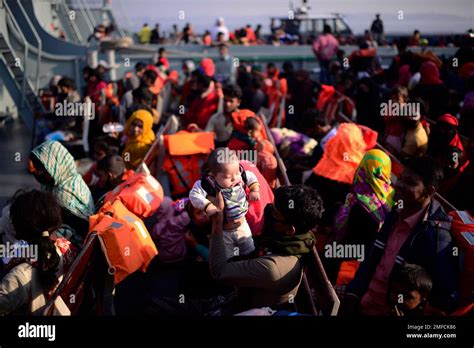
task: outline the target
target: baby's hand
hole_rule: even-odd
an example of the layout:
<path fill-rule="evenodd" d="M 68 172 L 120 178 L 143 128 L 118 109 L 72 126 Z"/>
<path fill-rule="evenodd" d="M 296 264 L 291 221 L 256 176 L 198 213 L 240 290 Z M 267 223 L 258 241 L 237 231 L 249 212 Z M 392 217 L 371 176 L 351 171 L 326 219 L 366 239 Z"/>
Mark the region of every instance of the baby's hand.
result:
<path fill-rule="evenodd" d="M 218 208 L 213 204 L 211 203 L 206 209 L 206 214 L 210 217 L 214 215 L 218 212 Z"/>
<path fill-rule="evenodd" d="M 249 197 L 250 201 L 256 201 L 260 200 L 260 195 L 259 191 L 250 191 Z"/>

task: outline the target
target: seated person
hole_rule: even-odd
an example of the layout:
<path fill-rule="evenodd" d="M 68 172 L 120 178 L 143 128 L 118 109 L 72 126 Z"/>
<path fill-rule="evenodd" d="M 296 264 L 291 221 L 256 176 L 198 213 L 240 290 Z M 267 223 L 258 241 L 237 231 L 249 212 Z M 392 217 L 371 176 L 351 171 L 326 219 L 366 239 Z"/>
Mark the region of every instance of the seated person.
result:
<path fill-rule="evenodd" d="M 92 189 L 92 193 L 95 203 L 106 193 L 114 189 L 123 182 L 135 174 L 133 170 L 126 170 L 125 165 L 123 158 L 116 154 L 106 156 L 100 160 L 97 164 L 97 170 L 96 170 L 98 177 L 97 181 L 97 185 Z"/>
<path fill-rule="evenodd" d="M 395 186 L 395 200 L 397 207 L 387 217 L 373 245 L 370 253 L 358 269 L 353 281 L 349 284 L 345 302 L 346 313 L 351 314 L 359 312 L 364 315 L 390 315 L 390 309 L 387 304 L 388 281 L 392 273 L 399 268 L 401 262 L 415 263 L 425 268 L 433 281 L 433 289 L 429 298 L 431 304 L 442 310 L 450 311 L 455 308 L 457 300 L 457 283 L 458 259 L 453 253 L 453 240 L 450 233 L 451 219 L 434 196 L 439 185 L 443 178 L 442 170 L 433 159 L 425 157 L 410 159 Z"/>
<path fill-rule="evenodd" d="M 443 312 L 429 305 L 427 300 L 430 294 L 433 285 L 431 278 L 424 268 L 418 265 L 404 263 L 398 270 L 391 275 L 388 288 L 388 301 L 389 305 L 392 310 L 391 314 L 397 316 L 403 316 L 411 318 L 415 317 L 434 316 L 445 316 Z"/>
<path fill-rule="evenodd" d="M 131 169 L 135 170 L 142 162 L 155 139 L 155 135 L 152 129 L 153 123 L 153 118 L 150 112 L 143 110 L 138 110 L 129 118 L 125 126 L 124 133 L 126 137 L 122 154 L 127 169 Z"/>
<path fill-rule="evenodd" d="M 118 154 L 119 150 L 120 144 L 118 140 L 110 136 L 106 136 L 98 137 L 94 144 L 94 148 L 93 157 L 94 161 L 92 165 L 86 173 L 82 175 L 83 179 L 90 188 L 96 185 L 98 181 L 97 167 L 97 163 L 105 157 L 109 155 L 114 155 Z"/>
<path fill-rule="evenodd" d="M 400 155 L 401 158 L 412 157 L 419 157 L 424 156 L 427 151 L 428 147 L 428 136 L 421 122 L 421 117 L 422 116 L 418 115 L 414 117 L 404 117 L 403 119 L 406 131 L 405 130 L 405 134 Z"/>
<path fill-rule="evenodd" d="M 87 233 L 89 225 L 89 216 L 93 213 L 94 207 L 92 196 L 90 191 L 86 184 L 77 170 L 73 157 L 62 144 L 55 141 L 48 141 L 39 145 L 31 152 L 30 157 L 33 174 L 35 178 L 42 186 L 43 191 L 50 192 L 54 195 L 63 210 L 63 222 L 75 230 L 78 235 L 84 238 Z"/>
<path fill-rule="evenodd" d="M 242 91 L 238 85 L 228 85 L 223 88 L 224 102 L 224 112 L 214 114 L 209 120 L 205 129 L 205 131 L 211 131 L 215 133 L 215 137 L 216 147 L 226 146 L 230 139 L 233 131 L 232 113 L 240 111 L 239 107 L 242 97 Z"/>
<path fill-rule="evenodd" d="M 31 255 L 11 260 L 6 266 L 8 272 L 0 282 L 0 315 L 12 314 L 31 315 L 41 315 L 49 299 L 59 284 L 61 278 L 67 271 L 73 260 L 75 253 L 70 242 L 63 238 L 64 231 L 57 233 L 62 227 L 62 209 L 53 195 L 49 193 L 34 190 L 27 192 L 22 192 L 15 197 L 11 205 L 10 214 L 12 223 L 15 229 L 17 238 L 26 242 L 29 247 L 37 246 L 37 255 Z"/>
<path fill-rule="evenodd" d="M 211 273 L 215 279 L 225 281 L 237 288 L 237 302 L 233 309 L 234 313 L 258 307 L 270 307 L 274 309 L 291 309 L 291 304 L 298 291 L 302 276 L 303 267 L 301 256 L 310 253 L 315 241 L 315 237 L 311 231 L 319 223 L 323 208 L 321 199 L 316 191 L 308 187 L 300 185 L 284 186 L 275 189 L 275 203 L 267 205 L 265 213 L 265 226 L 258 247 L 260 256 L 250 259 L 231 262 L 227 262 L 224 234 L 222 227 L 224 216 L 224 199 L 219 192 L 215 205 L 219 211 L 212 217 L 213 226 L 209 252 L 209 261 Z"/>
<path fill-rule="evenodd" d="M 194 207 L 186 197 L 175 202 L 173 202 L 169 197 L 165 197 L 159 208 L 154 215 L 157 222 L 152 229 L 151 234 L 159 250 L 158 259 L 165 263 L 172 263 L 182 261 L 186 258 L 190 247 L 198 255 L 208 262 L 208 250 L 207 245 L 200 244 L 191 232 L 191 225 L 203 226 L 209 222 L 209 218 L 205 211 Z"/>

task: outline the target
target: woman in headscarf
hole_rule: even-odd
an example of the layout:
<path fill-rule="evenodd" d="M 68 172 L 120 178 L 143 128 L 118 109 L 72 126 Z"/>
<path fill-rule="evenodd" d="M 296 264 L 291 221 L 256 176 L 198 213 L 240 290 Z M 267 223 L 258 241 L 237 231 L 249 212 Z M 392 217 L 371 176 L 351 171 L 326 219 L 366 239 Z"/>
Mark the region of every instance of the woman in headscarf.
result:
<path fill-rule="evenodd" d="M 357 168 L 366 151 L 373 148 L 376 144 L 377 135 L 378 133 L 366 127 L 350 123 L 343 123 L 339 127 L 335 136 L 328 141 L 322 158 L 313 169 L 311 176 L 306 180 L 305 184 L 315 188 L 319 193 L 323 199 L 325 205 L 324 222 L 332 226 L 332 220 L 340 205 L 342 205 L 346 196 L 350 191 L 354 176 Z"/>
<path fill-rule="evenodd" d="M 127 169 L 136 169 L 140 164 L 153 143 L 155 139 L 155 135 L 152 129 L 153 123 L 153 117 L 150 112 L 143 110 L 138 110 L 133 113 L 126 123 L 124 132 L 127 137 L 127 139 L 124 145 L 124 149 L 122 153 Z"/>
<path fill-rule="evenodd" d="M 391 209 L 393 205 L 393 195 L 394 191 L 391 185 L 391 161 L 388 155 L 384 152 L 378 149 L 374 149 L 367 152 L 362 159 L 356 171 L 351 191 L 346 197 L 345 203 L 340 209 L 336 217 L 336 240 L 351 243 L 361 243 L 367 246 L 375 239 L 376 235 L 383 223 L 387 214 Z"/>
<path fill-rule="evenodd" d="M 428 150 L 429 154 L 440 162 L 444 168 L 445 179 L 439 190 L 440 194 L 444 196 L 451 196 L 451 192 L 456 185 L 460 175 L 469 165 L 468 155 L 464 148 L 458 133 L 458 128 L 459 122 L 455 116 L 448 114 L 444 114 L 438 118 L 437 124 L 433 126 L 432 133 L 430 134 Z"/>
<path fill-rule="evenodd" d="M 94 206 L 91 192 L 78 172 L 73 157 L 61 143 L 54 141 L 47 141 L 36 147 L 31 153 L 30 158 L 34 175 L 37 181 L 42 184 L 42 191 L 51 192 L 63 209 L 63 222 L 75 230 L 78 235 L 85 236 L 88 230 L 88 221 L 89 217 L 93 212 Z"/>
<path fill-rule="evenodd" d="M 413 89 L 413 97 L 420 97 L 427 105 L 427 115 L 435 119 L 446 111 L 448 102 L 448 90 L 439 76 L 439 68 L 433 61 L 425 61 L 420 68 L 420 75 L 421 75 L 419 84 Z"/>

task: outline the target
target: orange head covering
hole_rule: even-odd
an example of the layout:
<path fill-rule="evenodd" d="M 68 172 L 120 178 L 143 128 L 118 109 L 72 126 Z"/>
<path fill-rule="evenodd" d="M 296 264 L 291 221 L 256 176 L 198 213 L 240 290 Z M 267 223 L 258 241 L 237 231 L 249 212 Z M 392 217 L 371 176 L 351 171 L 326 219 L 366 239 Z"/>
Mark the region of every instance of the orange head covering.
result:
<path fill-rule="evenodd" d="M 377 133 L 367 128 L 363 131 L 358 125 L 350 123 L 342 123 L 339 127 L 335 136 L 329 140 L 322 158 L 314 168 L 313 172 L 318 175 L 332 180 L 348 184 L 352 184 L 356 170 L 358 166 L 369 146 L 366 141 L 367 137 L 363 133 L 369 131 L 375 134 L 375 138 Z"/>
<path fill-rule="evenodd" d="M 135 111 L 127 121 L 125 127 L 124 132 L 128 138 L 128 143 L 133 142 L 137 142 L 149 144 L 153 143 L 155 139 L 155 135 L 152 129 L 153 123 L 153 116 L 149 111 L 142 109 L 139 110 Z M 143 133 L 137 137 L 130 137 L 129 135 L 131 126 L 133 122 L 137 119 L 143 121 Z"/>

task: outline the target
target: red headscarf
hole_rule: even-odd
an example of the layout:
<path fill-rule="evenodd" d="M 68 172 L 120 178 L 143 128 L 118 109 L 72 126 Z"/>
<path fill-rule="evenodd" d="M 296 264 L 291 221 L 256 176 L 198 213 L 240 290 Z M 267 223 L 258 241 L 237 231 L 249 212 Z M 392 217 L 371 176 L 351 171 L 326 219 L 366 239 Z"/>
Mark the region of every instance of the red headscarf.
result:
<path fill-rule="evenodd" d="M 213 60 L 210 58 L 204 58 L 203 60 L 202 58 L 201 65 L 200 63 L 202 69 L 207 76 L 212 77 L 214 76 L 215 72 L 215 66 Z"/>
<path fill-rule="evenodd" d="M 434 62 L 429 61 L 422 63 L 420 70 L 421 77 L 420 82 L 421 85 L 438 85 L 443 83 L 441 79 L 440 81 L 439 74 L 439 70 L 437 66 Z"/>

